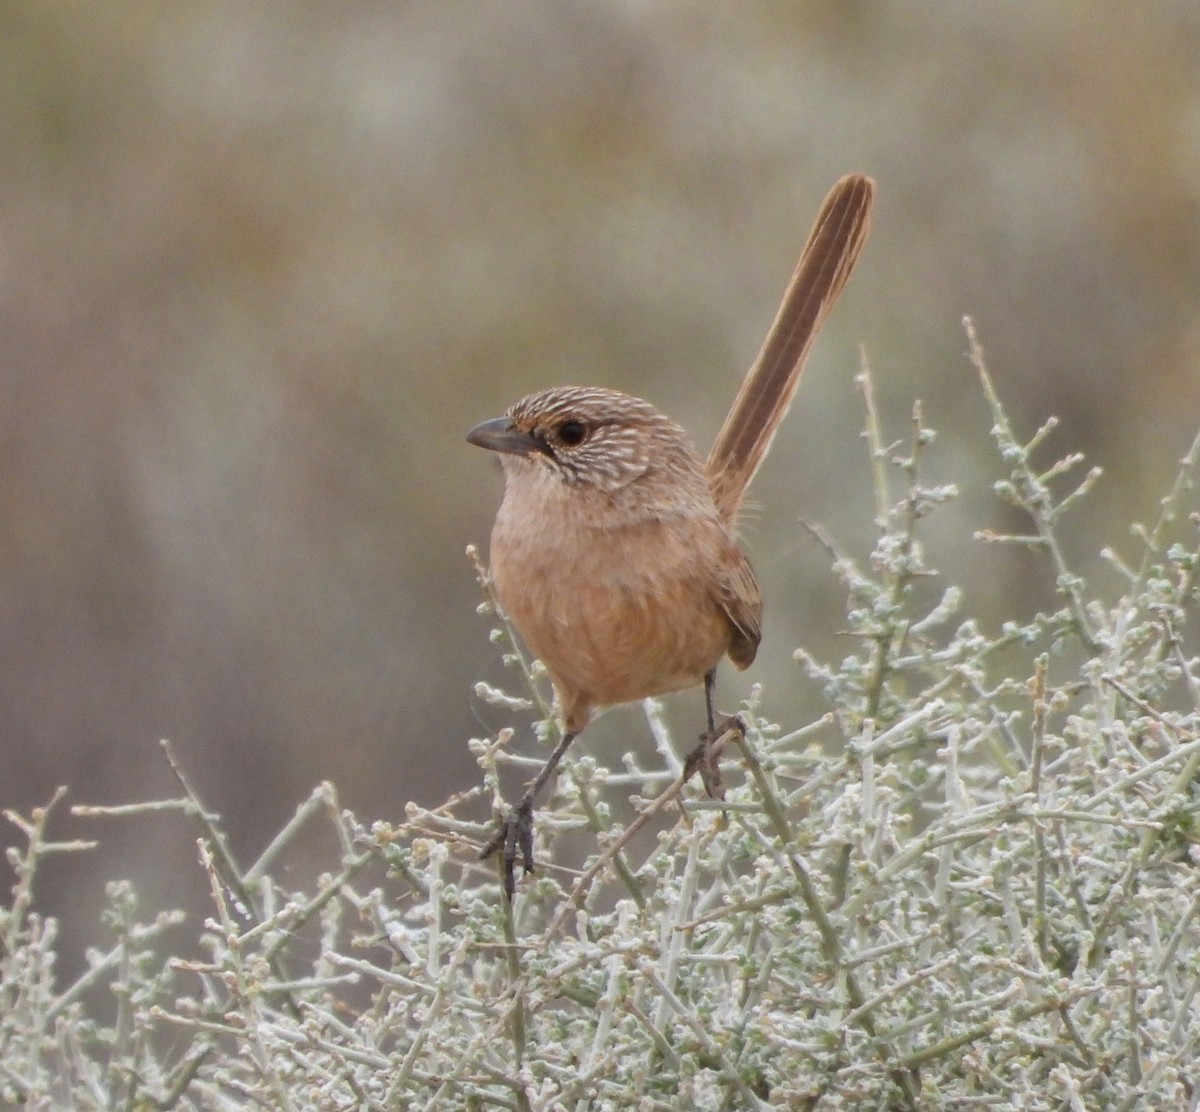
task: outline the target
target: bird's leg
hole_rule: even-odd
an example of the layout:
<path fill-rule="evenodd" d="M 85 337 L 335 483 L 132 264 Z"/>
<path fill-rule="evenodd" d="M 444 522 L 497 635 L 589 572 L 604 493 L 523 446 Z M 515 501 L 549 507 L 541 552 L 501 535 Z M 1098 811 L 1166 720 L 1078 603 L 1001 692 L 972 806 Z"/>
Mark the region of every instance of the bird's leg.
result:
<path fill-rule="evenodd" d="M 714 698 L 716 671 L 714 667 L 704 675 L 704 689 L 707 715 L 708 737 L 714 737 L 716 732 Z"/>
<path fill-rule="evenodd" d="M 515 865 L 519 851 L 525 875 L 534 872 L 533 845 L 533 809 L 536 798 L 553 773 L 578 732 L 567 731 L 563 736 L 526 791 L 520 802 L 511 810 L 480 854 L 480 859 L 486 859 L 496 853 L 501 853 L 504 869 L 504 888 L 510 900 L 515 893 Z"/>
<path fill-rule="evenodd" d="M 686 758 L 684 768 L 684 779 L 688 778 L 698 770 L 709 798 L 724 799 L 719 766 L 719 751 L 714 748 L 716 741 L 732 728 L 744 732 L 744 724 L 739 716 L 724 719 L 718 724 L 714 702 L 715 680 L 715 667 L 704 675 L 704 684 L 708 729 L 702 736 L 699 743 Z"/>

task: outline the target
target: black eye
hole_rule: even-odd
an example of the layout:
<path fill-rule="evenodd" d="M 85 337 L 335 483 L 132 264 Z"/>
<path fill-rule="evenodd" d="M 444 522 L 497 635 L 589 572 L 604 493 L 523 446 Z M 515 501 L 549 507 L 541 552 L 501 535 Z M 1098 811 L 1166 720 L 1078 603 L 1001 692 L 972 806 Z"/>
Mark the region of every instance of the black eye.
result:
<path fill-rule="evenodd" d="M 558 439 L 566 446 L 575 446 L 581 443 L 586 438 L 587 428 L 581 421 L 569 420 L 562 423 L 557 430 Z"/>

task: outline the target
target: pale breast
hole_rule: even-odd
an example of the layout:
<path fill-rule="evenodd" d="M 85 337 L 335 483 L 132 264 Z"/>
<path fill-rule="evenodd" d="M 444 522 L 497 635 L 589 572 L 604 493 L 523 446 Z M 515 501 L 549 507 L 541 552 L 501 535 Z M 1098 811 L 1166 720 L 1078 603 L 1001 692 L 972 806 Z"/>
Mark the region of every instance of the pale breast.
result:
<path fill-rule="evenodd" d="M 501 510 L 493 532 L 491 562 L 497 597 L 531 649 L 549 668 L 567 715 L 575 705 L 584 719 L 592 707 L 626 702 L 698 684 L 728 650 L 734 630 L 712 578 L 732 540 L 719 523 L 689 518 L 641 521 L 632 525 L 602 528 L 596 520 L 575 515 L 557 519 L 554 528 L 531 529 L 518 503 Z M 556 520 L 540 513 L 539 521 Z"/>

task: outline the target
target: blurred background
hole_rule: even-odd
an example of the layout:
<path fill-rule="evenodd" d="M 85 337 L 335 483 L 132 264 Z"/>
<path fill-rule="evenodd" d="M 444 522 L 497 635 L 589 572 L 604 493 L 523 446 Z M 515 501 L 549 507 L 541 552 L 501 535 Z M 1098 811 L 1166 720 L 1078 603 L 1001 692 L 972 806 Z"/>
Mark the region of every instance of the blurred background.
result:
<path fill-rule="evenodd" d="M 990 417 L 964 353 L 963 314 L 973 315 L 1013 423 L 1028 436 L 1051 412 L 1063 421 L 1045 458 L 1082 449 L 1107 477 L 1063 530 L 1071 560 L 1116 594 L 1096 555 L 1106 543 L 1132 553 L 1128 522 L 1151 519 L 1200 420 L 1200 8 L 1191 0 L 1130 5 L 1004 0 L 984 5 L 908 0 L 741 5 L 599 0 L 590 4 L 231 0 L 168 5 L 131 0 L 24 0 L 0 6 L 0 315 L 1 805 L 26 814 L 64 783 L 73 802 L 128 802 L 177 794 L 157 741 L 166 736 L 248 861 L 317 781 L 329 777 L 362 819 L 401 819 L 407 799 L 431 805 L 478 780 L 466 741 L 511 723 L 532 752 L 526 720 L 478 703 L 473 683 L 505 679 L 463 546 L 485 543 L 502 484 L 495 461 L 464 443 L 464 430 L 531 390 L 558 383 L 601 384 L 645 395 L 689 428 L 704 451 L 764 335 L 824 191 L 844 171 L 868 171 L 880 183 L 874 233 L 848 291 L 817 346 L 793 410 L 754 489 L 747 541 L 767 595 L 766 641 L 751 676 L 724 676 L 722 703 L 731 709 L 753 679 L 765 683 L 764 713 L 794 725 L 818 710 L 817 694 L 790 658 L 796 644 L 838 660 L 843 594 L 800 518 L 818 520 L 858 557 L 870 550 L 873 504 L 854 377 L 866 350 L 890 434 L 906 436 L 914 398 L 938 431 L 925 479 L 960 483 L 963 499 L 928 523 L 932 558 L 986 622 L 1052 603 L 1052 581 L 1040 560 L 971 541 L 974 529 L 1020 527 L 989 490 L 1003 470 L 989 444 Z M 102 852 L 55 860 L 40 891 L 43 909 L 66 918 L 67 948 L 82 945 L 107 877 L 132 876 L 155 907 L 202 893 L 192 831 L 180 818 L 84 824 L 62 816 L 53 834 L 103 836 Z M 651 746 L 637 713 L 615 712 L 590 741 L 606 759 Z M 681 732 L 699 730 L 700 700 L 685 694 L 670 701 Z"/>

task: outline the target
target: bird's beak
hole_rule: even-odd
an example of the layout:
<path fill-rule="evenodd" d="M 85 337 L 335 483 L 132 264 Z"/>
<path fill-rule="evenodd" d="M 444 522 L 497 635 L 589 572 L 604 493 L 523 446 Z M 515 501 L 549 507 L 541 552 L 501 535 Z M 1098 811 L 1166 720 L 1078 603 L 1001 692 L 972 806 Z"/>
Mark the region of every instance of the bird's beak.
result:
<path fill-rule="evenodd" d="M 499 417 L 478 424 L 467 433 L 466 439 L 471 444 L 494 451 L 522 455 L 526 455 L 537 450 L 537 443 L 532 437 L 518 429 L 510 417 Z"/>

